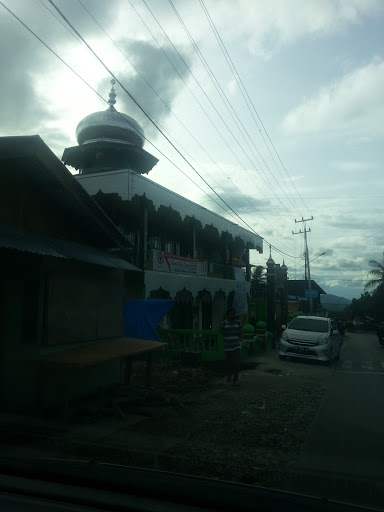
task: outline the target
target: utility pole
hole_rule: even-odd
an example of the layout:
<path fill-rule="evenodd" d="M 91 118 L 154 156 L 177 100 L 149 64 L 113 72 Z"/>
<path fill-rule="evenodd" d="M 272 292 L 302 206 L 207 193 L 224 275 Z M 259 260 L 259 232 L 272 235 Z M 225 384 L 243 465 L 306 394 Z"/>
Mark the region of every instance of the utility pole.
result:
<path fill-rule="evenodd" d="M 295 223 L 300 223 L 300 222 L 304 223 L 304 230 L 300 230 L 297 232 L 292 232 L 293 235 L 298 234 L 304 234 L 305 252 L 304 254 L 305 258 L 306 277 L 308 281 L 309 299 L 309 309 L 311 314 L 313 311 L 312 292 L 311 285 L 310 266 L 308 249 L 307 238 L 307 233 L 311 231 L 310 227 L 307 231 L 306 224 L 307 221 L 314 220 L 312 215 L 311 218 L 307 219 L 302 218 L 300 221 L 295 219 Z"/>
<path fill-rule="evenodd" d="M 306 253 L 303 254 L 303 255 L 305 263 L 305 271 L 304 278 L 305 276 L 305 281 L 307 281 L 307 264 Z M 296 234 L 298 234 L 297 232 Z"/>

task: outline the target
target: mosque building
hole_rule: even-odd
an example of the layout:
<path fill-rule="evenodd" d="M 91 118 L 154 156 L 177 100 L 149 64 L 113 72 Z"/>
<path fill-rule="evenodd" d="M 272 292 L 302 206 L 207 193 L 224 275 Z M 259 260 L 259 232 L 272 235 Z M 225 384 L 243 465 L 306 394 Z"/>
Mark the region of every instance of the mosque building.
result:
<path fill-rule="evenodd" d="M 183 329 L 209 329 L 218 327 L 223 318 L 227 306 L 235 299 L 237 309 L 246 310 L 246 298 L 249 292 L 250 272 L 250 250 L 263 251 L 263 242 L 260 236 L 154 182 L 144 175 L 148 174 L 159 160 L 144 149 L 145 137 L 142 127 L 131 117 L 116 110 L 116 94 L 113 79 L 107 110 L 90 114 L 80 121 L 76 129 L 77 146 L 65 149 L 62 158 L 63 163 L 78 171 L 77 180 L 107 214 L 129 243 L 129 257 L 130 263 L 145 271 L 142 298 L 173 298 L 176 303 L 167 321 L 169 327 Z"/>

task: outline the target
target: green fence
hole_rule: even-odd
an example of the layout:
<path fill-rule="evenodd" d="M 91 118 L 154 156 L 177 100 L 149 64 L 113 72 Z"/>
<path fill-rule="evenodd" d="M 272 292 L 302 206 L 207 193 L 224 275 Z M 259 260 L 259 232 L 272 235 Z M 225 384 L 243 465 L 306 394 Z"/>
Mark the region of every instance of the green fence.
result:
<path fill-rule="evenodd" d="M 162 329 L 160 333 L 161 339 L 168 344 L 162 352 L 163 356 L 176 358 L 183 357 L 186 361 L 195 362 L 201 361 L 208 362 L 225 360 L 223 338 L 219 330 L 169 329 Z M 257 353 L 270 350 L 272 347 L 272 334 L 266 331 L 263 336 L 257 335 L 251 340 L 245 340 L 240 343 L 240 357 L 244 358 Z"/>
<path fill-rule="evenodd" d="M 266 321 L 267 319 L 267 303 L 265 299 L 251 299 L 249 302 L 249 317 L 254 319 L 256 321 L 254 322 L 262 321 Z"/>
<path fill-rule="evenodd" d="M 170 356 L 179 356 L 182 354 L 190 354 L 191 358 L 195 355 L 198 355 L 201 361 L 216 361 L 224 359 L 224 349 L 222 336 L 219 330 L 205 330 L 183 329 L 162 329 L 160 335 L 163 341 L 167 343 L 167 347 L 163 351 Z"/>

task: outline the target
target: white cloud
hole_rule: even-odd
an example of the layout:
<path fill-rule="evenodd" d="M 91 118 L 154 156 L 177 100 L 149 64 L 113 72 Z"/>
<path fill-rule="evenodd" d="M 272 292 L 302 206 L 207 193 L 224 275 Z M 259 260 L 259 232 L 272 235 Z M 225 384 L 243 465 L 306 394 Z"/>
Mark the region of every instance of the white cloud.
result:
<path fill-rule="evenodd" d="M 384 116 L 383 88 L 384 84 L 384 61 L 376 56 L 367 66 L 359 68 L 344 76 L 339 80 L 320 89 L 318 93 L 290 111 L 285 117 L 282 123 L 282 128 L 285 133 L 290 135 L 299 134 L 307 134 L 319 132 L 341 130 L 353 131 L 354 128 L 371 133 L 381 129 Z"/>
<path fill-rule="evenodd" d="M 345 140 L 345 144 L 347 145 L 366 144 L 370 143 L 374 140 L 373 139 L 372 137 L 364 136 L 360 136 L 356 135 L 352 137 Z"/>
<path fill-rule="evenodd" d="M 362 171 L 377 170 L 378 166 L 375 162 L 365 161 L 335 161 L 330 164 L 331 168 L 344 172 L 357 172 Z"/>
<path fill-rule="evenodd" d="M 249 51 L 253 54 L 267 60 L 282 46 L 292 44 L 295 40 L 307 36 L 323 36 L 344 30 L 348 25 L 360 23 L 364 17 L 373 16 L 383 9 L 382 0 L 328 0 L 324 2 L 316 0 L 289 0 L 275 0 L 266 2 L 265 0 L 239 0 L 235 2 L 221 1 L 220 3 L 215 0 L 206 4 L 216 23 L 226 26 L 226 35 L 232 38 L 238 38 L 247 44 Z M 228 18 L 236 20 L 232 28 L 228 30 Z"/>
<path fill-rule="evenodd" d="M 283 47 L 291 44 L 304 37 L 322 37 L 342 31 L 352 24 L 358 24 L 368 17 L 373 17 L 383 10 L 382 0 L 329 0 L 325 1 L 313 0 L 205 0 L 205 5 L 215 25 L 224 41 L 238 48 L 246 48 L 252 55 L 268 60 Z M 198 45 L 204 39 L 211 38 L 211 44 L 215 40 L 203 10 L 196 2 L 181 1 L 175 3 L 175 6 Z M 185 45 L 189 46 L 190 42 L 175 14 L 167 2 L 149 2 L 150 8 L 165 30 L 171 37 L 176 46 Z M 135 12 L 128 4 L 122 2 L 115 28 L 126 32 L 126 17 L 134 20 L 130 32 L 130 37 L 147 40 L 150 36 Z M 135 8 L 161 43 L 166 43 L 166 38 L 146 8 L 135 3 Z"/>

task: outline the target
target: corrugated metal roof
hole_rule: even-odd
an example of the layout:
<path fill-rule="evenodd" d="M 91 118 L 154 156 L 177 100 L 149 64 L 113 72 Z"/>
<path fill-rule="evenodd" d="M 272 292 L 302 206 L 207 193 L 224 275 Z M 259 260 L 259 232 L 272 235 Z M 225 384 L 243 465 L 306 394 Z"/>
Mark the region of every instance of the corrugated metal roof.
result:
<path fill-rule="evenodd" d="M 0 137 L 0 155 L 2 184 L 4 189 L 8 180 L 19 180 L 20 184 L 28 183 L 36 193 L 43 193 L 45 202 L 64 213 L 69 221 L 73 223 L 77 230 L 84 233 L 87 242 L 103 249 L 114 247 L 126 248 L 130 245 L 111 220 L 94 200 L 89 195 L 70 172 L 48 147 L 39 136 L 24 136 L 20 137 Z"/>
<path fill-rule="evenodd" d="M 91 196 L 95 196 L 100 190 L 105 194 L 112 193 L 116 193 L 121 197 L 123 201 L 130 201 L 135 195 L 144 196 L 152 202 L 157 210 L 161 206 L 170 206 L 175 210 L 180 213 L 182 220 L 187 215 L 201 222 L 203 227 L 207 225 L 212 225 L 218 229 L 220 233 L 229 232 L 234 238 L 239 237 L 247 243 L 249 243 L 261 253 L 263 252 L 263 238 L 257 234 L 240 226 L 212 211 L 160 185 L 141 175 L 126 169 L 122 169 L 115 171 L 100 172 L 93 174 L 76 175 L 76 178 L 84 187 Z"/>
<path fill-rule="evenodd" d="M 27 252 L 71 260 L 75 260 L 105 267 L 142 272 L 139 268 L 120 258 L 96 248 L 68 241 L 25 232 L 4 225 L 0 225 L 0 248 L 14 249 L 20 251 Z"/>

